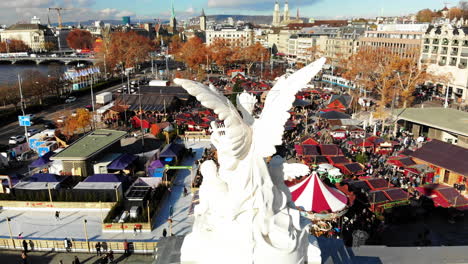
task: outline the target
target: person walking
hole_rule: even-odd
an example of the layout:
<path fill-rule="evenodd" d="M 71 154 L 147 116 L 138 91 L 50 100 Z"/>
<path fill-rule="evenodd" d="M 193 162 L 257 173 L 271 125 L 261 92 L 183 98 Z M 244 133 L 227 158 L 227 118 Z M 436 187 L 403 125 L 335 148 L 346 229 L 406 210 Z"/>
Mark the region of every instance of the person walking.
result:
<path fill-rule="evenodd" d="M 108 246 L 107 242 L 103 241 L 105 242 L 102 242 L 101 244 L 103 251 L 107 253 L 108 251 Z"/>
<path fill-rule="evenodd" d="M 184 190 L 183 188 L 184 192 L 184 196 L 187 196 L 188 195 L 188 191 L 186 187 L 184 185 Z"/>
<path fill-rule="evenodd" d="M 34 251 L 34 242 L 31 240 L 29 240 L 29 243 L 30 251 Z"/>
<path fill-rule="evenodd" d="M 101 256 L 102 255 L 101 250 L 101 244 L 102 243 L 98 242 L 95 244 L 96 254 L 97 256 Z"/>
<path fill-rule="evenodd" d="M 23 239 L 22 243 L 24 251 L 25 252 L 27 253 L 28 251 L 28 244 L 25 239 L 24 241 Z"/>
<path fill-rule="evenodd" d="M 23 264 L 27 264 L 28 262 L 28 257 L 26 253 L 26 252 L 23 251 L 21 255 L 22 261 Z"/>
<path fill-rule="evenodd" d="M 55 212 L 55 217 L 57 221 L 60 220 L 60 212 L 58 211 Z"/>
<path fill-rule="evenodd" d="M 108 259 L 110 263 L 113 263 L 114 261 L 114 255 L 112 250 L 110 250 L 108 254 Z"/>
<path fill-rule="evenodd" d="M 72 264 L 81 264 L 77 256 L 75 256 L 73 261 Z"/>
<path fill-rule="evenodd" d="M 124 240 L 123 244 L 124 254 L 126 256 L 130 255 L 129 254 L 129 244 L 127 240 Z"/>

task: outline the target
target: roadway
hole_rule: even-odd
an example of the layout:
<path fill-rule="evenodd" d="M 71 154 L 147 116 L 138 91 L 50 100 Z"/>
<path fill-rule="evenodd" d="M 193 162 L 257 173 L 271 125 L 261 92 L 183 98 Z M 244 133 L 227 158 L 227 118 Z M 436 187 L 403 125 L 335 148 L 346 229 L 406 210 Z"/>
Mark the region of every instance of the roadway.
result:
<path fill-rule="evenodd" d="M 52 106 L 47 109 L 37 113 L 35 113 L 35 116 L 42 119 L 55 122 L 55 119 L 64 114 L 68 111 L 71 111 L 78 108 L 82 108 L 86 106 L 91 104 L 91 94 L 80 96 L 73 102 L 71 103 L 64 103 L 57 105 Z M 11 136 L 20 135 L 24 135 L 24 127 L 20 127 L 18 122 L 13 122 L 0 128 L 0 144 L 8 144 L 8 140 Z M 106 92 L 115 90 L 123 84 L 119 84 L 100 91 L 98 93 Z M 33 128 L 41 130 L 44 130 L 44 123 L 39 123 L 27 128 Z M 26 114 L 29 114 L 27 110 L 26 108 Z"/>
<path fill-rule="evenodd" d="M 63 103 L 58 105 L 52 106 L 47 109 L 37 113 L 34 113 L 36 117 L 55 122 L 55 119 L 66 113 L 67 111 L 71 111 L 78 108 L 82 108 L 88 105 L 91 105 L 91 95 L 90 93 L 87 95 L 79 96 L 75 102 L 69 103 Z M 8 145 L 8 140 L 11 136 L 20 135 L 24 135 L 24 127 L 20 127 L 18 122 L 13 122 L 0 128 L 0 144 Z M 180 63 L 179 63 L 170 60 L 168 64 L 170 71 L 174 71 L 177 67 L 181 67 Z M 96 92 L 98 93 L 114 91 L 123 84 L 118 84 L 109 88 Z M 42 130 L 44 130 L 44 125 L 40 123 L 27 128 L 32 128 Z M 165 61 L 155 61 L 155 64 L 159 65 L 159 69 L 165 69 Z M 143 69 L 144 72 L 148 72 L 147 77 L 150 77 L 151 73 L 151 67 Z M 143 77 L 140 73 L 134 78 L 130 79 L 130 81 Z M 124 80 L 124 84 L 127 84 L 125 77 Z M 26 108 L 26 114 L 31 114 L 28 113 Z M 164 65 L 164 68 L 161 67 Z"/>

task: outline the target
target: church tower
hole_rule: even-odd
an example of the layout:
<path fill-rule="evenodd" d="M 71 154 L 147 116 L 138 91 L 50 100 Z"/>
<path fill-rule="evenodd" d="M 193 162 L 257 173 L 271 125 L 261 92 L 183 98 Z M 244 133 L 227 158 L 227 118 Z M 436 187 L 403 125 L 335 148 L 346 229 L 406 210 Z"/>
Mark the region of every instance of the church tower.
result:
<path fill-rule="evenodd" d="M 272 25 L 275 26 L 279 26 L 281 22 L 280 13 L 280 7 L 278 1 L 279 0 L 276 0 L 274 8 L 273 16 L 273 20 Z"/>
<path fill-rule="evenodd" d="M 199 18 L 200 30 L 205 31 L 206 31 L 207 22 L 206 21 L 206 16 L 203 8 L 202 11 L 200 18 L 199 16 Z"/>
<path fill-rule="evenodd" d="M 172 0 L 172 6 L 170 22 L 170 30 L 171 30 L 173 34 L 177 33 L 177 22 L 174 9 L 174 3 Z"/>
<path fill-rule="evenodd" d="M 290 19 L 289 8 L 288 4 L 288 0 L 285 1 L 284 9 L 283 18 L 283 22 L 291 20 Z"/>

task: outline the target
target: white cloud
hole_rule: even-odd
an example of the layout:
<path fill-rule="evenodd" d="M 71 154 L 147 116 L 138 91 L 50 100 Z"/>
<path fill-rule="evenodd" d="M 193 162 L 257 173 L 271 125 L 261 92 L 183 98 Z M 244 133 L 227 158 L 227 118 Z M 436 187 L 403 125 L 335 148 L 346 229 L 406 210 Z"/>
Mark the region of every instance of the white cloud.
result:
<path fill-rule="evenodd" d="M 273 10 L 274 6 L 274 0 L 208 0 L 207 3 L 208 7 L 213 8 L 218 8 L 222 9 L 229 8 L 233 8 L 247 10 Z M 303 6 L 307 6 L 311 5 L 323 0 L 308 0 L 304 1 L 289 1 L 290 8 L 292 5 L 296 6 L 298 5 Z M 284 1 L 280 1 L 281 7 L 284 3 Z"/>
<path fill-rule="evenodd" d="M 185 12 L 186 13 L 192 14 L 195 13 L 195 9 L 192 7 L 190 7 L 186 9 Z"/>
<path fill-rule="evenodd" d="M 121 19 L 122 16 L 133 16 L 136 14 L 128 10 L 121 10 L 112 8 L 108 8 L 100 10 L 94 10 L 90 8 L 95 4 L 96 0 L 0 0 L 0 24 L 13 24 L 19 22 L 29 22 L 32 16 L 36 16 L 40 17 L 43 24 L 47 23 L 48 15 L 52 23 L 57 23 L 57 14 L 54 10 L 49 12 L 48 7 L 63 7 L 69 10 L 64 10 L 61 12 L 64 22 L 76 22 L 90 20 L 117 19 Z"/>

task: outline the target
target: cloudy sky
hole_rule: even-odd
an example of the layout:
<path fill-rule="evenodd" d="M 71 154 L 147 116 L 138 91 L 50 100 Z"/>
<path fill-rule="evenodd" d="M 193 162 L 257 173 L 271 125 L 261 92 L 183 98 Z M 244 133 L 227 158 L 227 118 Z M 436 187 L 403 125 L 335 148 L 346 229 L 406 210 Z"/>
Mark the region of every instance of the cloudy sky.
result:
<path fill-rule="evenodd" d="M 129 15 L 134 20 L 143 19 L 166 18 L 170 14 L 171 0 L 39 0 L 0 0 L 0 24 L 11 24 L 23 21 L 29 21 L 33 15 L 39 16 L 45 24 L 47 20 L 47 7 L 62 7 L 70 9 L 63 12 L 64 21 L 77 21 L 111 19 L 119 19 L 123 16 Z M 389 15 L 395 15 L 412 13 L 424 8 L 439 9 L 443 7 L 443 0 L 289 0 L 289 5 L 294 15 L 297 7 L 301 10 L 301 16 L 307 17 L 324 18 L 365 17 L 371 17 L 382 14 Z M 175 9 L 178 16 L 184 17 L 197 16 L 204 7 L 207 15 L 214 14 L 220 14 L 271 15 L 275 0 L 174 0 Z M 58 21 L 54 11 L 50 16 L 52 22 Z M 280 0 L 282 6 L 285 0 Z M 455 4 L 456 0 L 451 2 Z"/>

